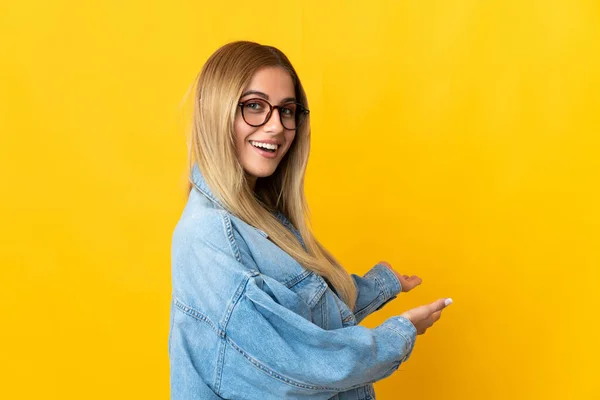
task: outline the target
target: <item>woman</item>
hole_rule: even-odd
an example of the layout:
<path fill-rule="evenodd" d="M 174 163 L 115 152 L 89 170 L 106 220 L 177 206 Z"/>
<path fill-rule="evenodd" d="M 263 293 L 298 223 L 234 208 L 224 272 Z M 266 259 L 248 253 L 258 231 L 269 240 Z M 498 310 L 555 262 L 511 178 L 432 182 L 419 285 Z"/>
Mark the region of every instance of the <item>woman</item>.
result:
<path fill-rule="evenodd" d="M 363 277 L 348 274 L 315 238 L 309 229 L 303 183 L 309 153 L 310 131 L 308 103 L 304 90 L 292 65 L 283 53 L 275 48 L 249 42 L 234 42 L 221 47 L 206 62 L 197 82 L 192 129 L 190 181 L 193 185 L 186 206 L 173 234 L 172 253 L 172 273 L 173 295 L 169 341 L 171 369 L 171 398 L 176 399 L 330 399 L 375 399 L 372 383 L 392 374 L 411 354 L 416 335 L 422 333 L 437 320 L 450 299 L 442 299 L 389 319 L 375 329 L 357 326 L 360 321 L 395 297 L 419 284 L 421 279 L 398 274 L 385 262 L 377 264 Z"/>

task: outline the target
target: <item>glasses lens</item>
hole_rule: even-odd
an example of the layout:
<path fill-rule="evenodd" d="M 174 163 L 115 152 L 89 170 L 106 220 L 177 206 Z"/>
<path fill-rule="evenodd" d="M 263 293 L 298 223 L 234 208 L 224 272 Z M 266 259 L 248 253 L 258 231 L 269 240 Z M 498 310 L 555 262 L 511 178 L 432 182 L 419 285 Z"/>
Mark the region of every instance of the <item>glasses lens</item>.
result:
<path fill-rule="evenodd" d="M 256 126 L 262 125 L 266 120 L 270 110 L 269 104 L 261 99 L 252 99 L 245 102 L 242 107 L 242 115 L 244 119 L 248 124 Z"/>
<path fill-rule="evenodd" d="M 298 108 L 296 112 L 296 119 L 295 117 L 296 125 L 296 129 L 301 126 L 306 119 L 308 114 L 307 110 L 302 106 L 298 104 Z"/>
<path fill-rule="evenodd" d="M 267 120 L 270 116 L 269 113 L 271 109 L 269 103 L 264 100 L 256 98 L 258 99 L 251 99 L 244 102 L 242 108 L 242 115 L 247 124 L 254 126 L 260 126 L 267 122 Z M 304 107 L 297 103 L 289 103 L 278 107 L 281 122 L 284 127 L 289 130 L 293 130 L 298 128 L 303 123 L 306 118 L 306 113 Z"/>
<path fill-rule="evenodd" d="M 279 111 L 280 113 L 282 124 L 286 129 L 296 129 L 297 125 L 297 118 L 299 109 L 299 105 L 295 103 L 291 103 L 282 105 Z"/>
<path fill-rule="evenodd" d="M 306 113 L 304 107 L 297 103 L 289 103 L 281 107 L 281 117 L 283 126 L 287 129 L 293 130 L 298 128 L 305 121 L 306 117 Z"/>

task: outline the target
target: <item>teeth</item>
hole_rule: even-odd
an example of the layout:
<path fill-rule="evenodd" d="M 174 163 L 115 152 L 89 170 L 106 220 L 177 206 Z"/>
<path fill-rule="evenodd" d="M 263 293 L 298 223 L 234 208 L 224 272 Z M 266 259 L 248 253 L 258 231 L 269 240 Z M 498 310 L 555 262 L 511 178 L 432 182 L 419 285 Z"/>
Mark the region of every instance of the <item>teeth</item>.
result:
<path fill-rule="evenodd" d="M 278 147 L 278 145 L 265 143 L 254 141 L 250 141 L 251 144 L 257 147 L 260 147 L 272 150 L 276 150 Z"/>

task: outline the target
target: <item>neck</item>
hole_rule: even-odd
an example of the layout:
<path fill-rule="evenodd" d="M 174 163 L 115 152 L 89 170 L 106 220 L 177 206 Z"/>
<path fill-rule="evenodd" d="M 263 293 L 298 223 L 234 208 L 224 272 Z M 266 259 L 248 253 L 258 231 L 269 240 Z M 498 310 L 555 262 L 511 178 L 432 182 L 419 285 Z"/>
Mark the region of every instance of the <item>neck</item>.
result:
<path fill-rule="evenodd" d="M 253 190 L 254 192 L 256 185 L 257 177 L 252 176 L 247 174 L 246 177 L 247 177 L 247 181 L 252 192 Z"/>

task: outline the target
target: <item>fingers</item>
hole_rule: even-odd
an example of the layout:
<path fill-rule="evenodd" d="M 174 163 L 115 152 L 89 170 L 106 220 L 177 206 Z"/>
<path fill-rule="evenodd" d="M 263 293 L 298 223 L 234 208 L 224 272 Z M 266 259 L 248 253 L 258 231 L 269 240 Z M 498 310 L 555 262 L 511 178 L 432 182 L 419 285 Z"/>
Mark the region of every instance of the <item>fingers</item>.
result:
<path fill-rule="evenodd" d="M 428 325 L 426 329 L 432 326 L 433 325 L 441 318 L 442 310 L 440 310 L 431 314 L 427 319 L 427 325 Z"/>
<path fill-rule="evenodd" d="M 441 310 L 431 314 L 426 320 L 426 323 L 425 328 L 423 331 L 424 334 L 426 330 L 432 326 L 440 319 L 442 311 Z"/>
<path fill-rule="evenodd" d="M 422 283 L 422 279 L 417 276 L 414 275 L 409 277 L 408 275 L 403 275 L 397 274 L 397 276 L 399 276 L 403 289 L 403 291 L 407 292 L 411 290 Z"/>
<path fill-rule="evenodd" d="M 448 298 L 444 298 L 437 300 L 430 304 L 429 307 L 430 311 L 432 314 L 439 311 L 443 310 L 446 307 L 452 303 L 452 299 Z"/>
<path fill-rule="evenodd" d="M 410 276 L 405 274 L 401 274 L 398 272 L 394 270 L 394 269 L 388 262 L 384 261 L 379 261 L 377 264 L 383 265 L 393 272 L 398 278 L 402 282 L 406 285 L 406 283 L 411 283 L 411 288 L 416 286 L 422 283 L 422 279 L 415 275 Z"/>
<path fill-rule="evenodd" d="M 442 311 L 438 311 L 431 314 L 431 316 L 432 324 L 436 322 L 440 319 Z"/>
<path fill-rule="evenodd" d="M 417 334 L 422 334 L 430 327 L 441 318 L 442 310 L 452 303 L 452 299 L 448 298 L 441 298 L 427 305 L 425 305 L 409 310 L 402 314 L 402 315 L 410 320 L 417 330 Z"/>

